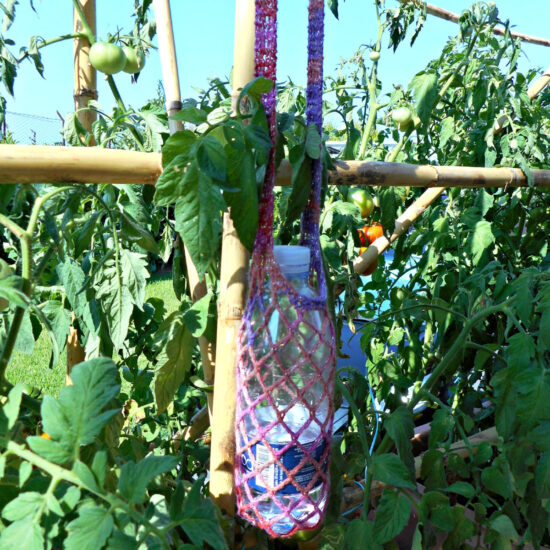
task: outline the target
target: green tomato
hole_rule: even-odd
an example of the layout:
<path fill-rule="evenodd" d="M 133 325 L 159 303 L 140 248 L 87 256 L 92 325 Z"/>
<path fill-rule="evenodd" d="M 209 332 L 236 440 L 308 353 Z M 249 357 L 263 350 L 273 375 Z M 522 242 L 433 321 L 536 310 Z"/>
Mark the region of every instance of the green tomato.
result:
<path fill-rule="evenodd" d="M 126 64 L 126 57 L 121 47 L 115 44 L 103 42 L 100 41 L 93 44 L 89 53 L 89 60 L 93 67 L 99 71 L 109 75 L 115 74 L 123 70 Z"/>
<path fill-rule="evenodd" d="M 400 107 L 392 111 L 392 118 L 395 123 L 400 124 L 406 124 L 410 122 L 412 118 L 412 114 L 410 109 L 406 107 Z"/>
<path fill-rule="evenodd" d="M 371 51 L 369 55 L 370 60 L 371 60 L 374 62 L 378 61 L 380 57 L 380 53 L 376 51 Z"/>
<path fill-rule="evenodd" d="M 126 63 L 123 69 L 124 72 L 131 74 L 135 74 L 140 72 L 143 68 L 145 64 L 145 57 L 142 51 L 133 48 L 128 46 L 123 46 L 123 51 L 126 58 Z"/>
<path fill-rule="evenodd" d="M 361 216 L 364 218 L 368 217 L 372 212 L 374 208 L 374 202 L 371 196 L 368 191 L 362 188 L 353 188 L 349 190 L 348 197 L 348 201 L 358 206 L 361 212 Z"/>

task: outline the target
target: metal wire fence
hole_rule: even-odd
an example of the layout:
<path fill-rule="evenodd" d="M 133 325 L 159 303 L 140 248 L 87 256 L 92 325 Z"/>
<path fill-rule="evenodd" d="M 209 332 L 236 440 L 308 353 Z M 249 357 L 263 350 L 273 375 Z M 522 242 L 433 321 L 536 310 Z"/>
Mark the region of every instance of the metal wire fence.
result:
<path fill-rule="evenodd" d="M 0 141 L 7 141 L 20 144 L 49 145 L 65 145 L 62 133 L 63 123 L 61 116 L 58 118 L 53 118 L 36 115 L 18 113 L 6 111 L 4 120 L 0 126 Z"/>

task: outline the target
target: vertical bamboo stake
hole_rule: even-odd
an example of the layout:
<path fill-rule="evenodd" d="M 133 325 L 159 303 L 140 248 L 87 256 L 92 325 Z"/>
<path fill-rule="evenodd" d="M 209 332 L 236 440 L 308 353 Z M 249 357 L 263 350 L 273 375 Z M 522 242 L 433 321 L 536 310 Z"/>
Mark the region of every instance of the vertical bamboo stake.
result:
<path fill-rule="evenodd" d="M 88 110 L 78 111 L 88 106 L 89 99 L 97 99 L 96 80 L 96 71 L 89 62 L 89 55 L 90 43 L 86 38 L 80 37 L 74 39 L 74 101 L 78 119 L 86 130 L 91 132 L 93 123 L 96 119 L 96 112 Z M 85 352 L 80 343 L 76 329 L 72 325 L 69 330 L 67 342 L 66 385 L 72 385 L 70 375 L 73 366 L 85 360 Z M 96 34 L 96 11 L 95 0 L 80 0 L 84 16 L 92 32 Z M 78 12 L 73 10 L 73 26 L 75 34 L 83 32 L 83 26 Z M 74 313 L 71 321 L 74 321 Z"/>
<path fill-rule="evenodd" d="M 89 62 L 89 57 L 90 42 L 85 38 L 75 38 L 74 43 L 74 92 L 75 110 L 86 108 L 90 100 L 97 100 L 98 96 L 96 87 L 97 81 L 96 71 Z M 95 0 L 80 0 L 84 16 L 89 25 L 91 31 L 96 34 L 96 4 Z M 97 116 L 96 112 L 92 110 L 81 111 L 77 115 L 78 119 L 82 124 L 86 130 L 91 131 L 92 123 L 96 120 Z M 75 33 L 81 33 L 84 29 L 78 13 L 74 10 L 73 25 Z"/>
<path fill-rule="evenodd" d="M 153 0 L 153 5 L 157 26 L 157 34 L 165 94 L 167 112 L 170 117 L 181 109 L 181 96 L 175 47 L 169 0 Z M 197 301 L 206 295 L 208 290 L 205 279 L 199 280 L 198 273 L 185 246 L 185 255 L 188 279 L 193 301 Z M 212 386 L 214 377 L 214 345 L 202 336 L 199 339 L 199 343 L 205 382 Z M 169 120 L 170 132 L 172 134 L 183 129 L 182 121 Z M 213 393 L 207 393 L 207 399 L 209 416 L 212 417 L 213 409 Z"/>
<path fill-rule="evenodd" d="M 233 470 L 235 448 L 234 433 L 234 422 L 236 399 L 236 369 L 235 371 L 237 337 L 246 298 L 248 263 L 249 255 L 239 240 L 229 214 L 224 214 L 223 231 L 217 337 L 216 356 L 217 360 L 214 393 L 214 408 L 210 462 L 210 493 L 213 499 L 228 515 L 233 516 L 235 504 Z M 233 82 L 233 101 L 235 102 L 241 88 L 254 77 L 254 45 L 255 31 L 254 27 L 255 13 L 254 0 L 236 0 Z"/>

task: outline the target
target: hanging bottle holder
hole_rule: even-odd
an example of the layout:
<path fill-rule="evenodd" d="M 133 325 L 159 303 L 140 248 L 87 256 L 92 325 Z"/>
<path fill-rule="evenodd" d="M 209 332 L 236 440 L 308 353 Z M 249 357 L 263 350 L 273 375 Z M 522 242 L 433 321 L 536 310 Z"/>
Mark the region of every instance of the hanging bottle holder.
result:
<path fill-rule="evenodd" d="M 316 528 L 323 519 L 328 502 L 330 484 L 329 467 L 332 429 L 335 362 L 334 331 L 327 305 L 327 292 L 319 239 L 319 223 L 322 168 L 320 160 L 312 160 L 312 187 L 308 203 L 301 219 L 301 244 L 310 250 L 309 279 L 316 282 L 317 296 L 303 295 L 284 276 L 274 256 L 273 225 L 275 148 L 270 153 L 260 204 L 260 223 L 252 255 L 249 295 L 238 337 L 235 480 L 238 512 L 240 516 L 274 536 L 290 536 L 299 530 Z M 324 0 L 309 0 L 308 49 L 307 123 L 314 122 L 322 132 L 323 41 Z M 256 75 L 275 80 L 277 43 L 276 32 L 277 0 L 256 0 L 256 32 L 255 53 Z M 273 143 L 276 139 L 275 88 L 263 99 Z M 283 330 L 274 334 L 274 319 Z"/>

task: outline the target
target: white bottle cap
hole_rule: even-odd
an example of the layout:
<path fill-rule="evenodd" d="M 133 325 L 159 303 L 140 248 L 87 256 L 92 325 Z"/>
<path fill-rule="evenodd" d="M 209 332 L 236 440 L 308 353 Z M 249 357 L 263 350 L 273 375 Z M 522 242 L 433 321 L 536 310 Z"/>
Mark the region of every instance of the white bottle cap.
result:
<path fill-rule="evenodd" d="M 302 246 L 279 245 L 274 247 L 274 254 L 275 258 L 278 263 L 283 274 L 298 274 L 308 272 L 310 267 L 310 250 L 308 247 Z"/>

